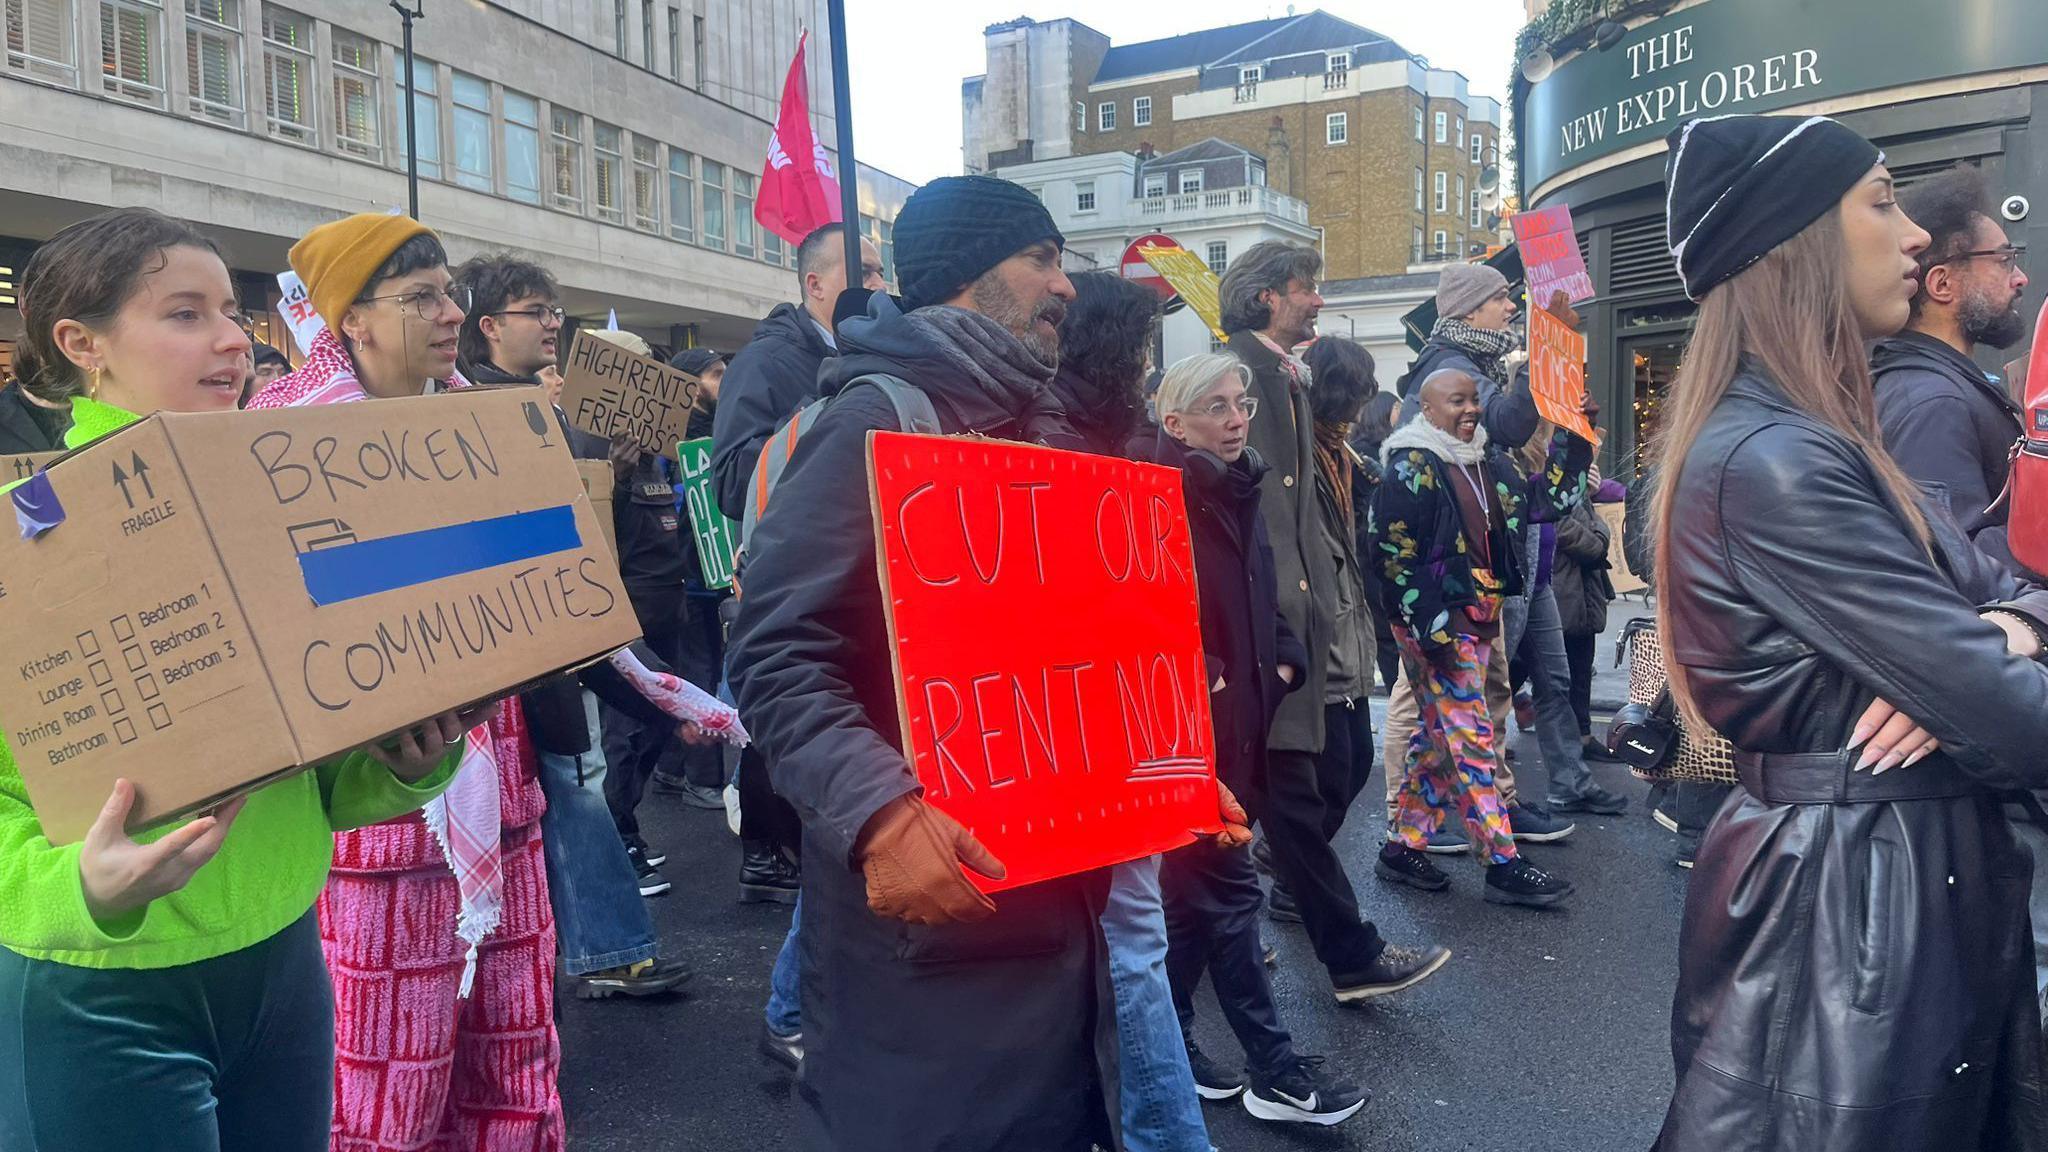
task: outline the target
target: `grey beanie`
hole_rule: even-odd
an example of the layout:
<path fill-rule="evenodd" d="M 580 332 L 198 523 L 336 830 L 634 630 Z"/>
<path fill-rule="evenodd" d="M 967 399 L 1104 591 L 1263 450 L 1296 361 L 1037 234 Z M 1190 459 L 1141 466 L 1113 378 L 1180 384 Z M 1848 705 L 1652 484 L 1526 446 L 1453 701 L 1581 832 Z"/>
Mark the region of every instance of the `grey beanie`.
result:
<path fill-rule="evenodd" d="M 1444 266 L 1435 298 L 1439 318 L 1462 318 L 1474 312 L 1495 294 L 1507 287 L 1508 283 L 1504 275 L 1493 267 L 1483 264 L 1454 263 Z"/>

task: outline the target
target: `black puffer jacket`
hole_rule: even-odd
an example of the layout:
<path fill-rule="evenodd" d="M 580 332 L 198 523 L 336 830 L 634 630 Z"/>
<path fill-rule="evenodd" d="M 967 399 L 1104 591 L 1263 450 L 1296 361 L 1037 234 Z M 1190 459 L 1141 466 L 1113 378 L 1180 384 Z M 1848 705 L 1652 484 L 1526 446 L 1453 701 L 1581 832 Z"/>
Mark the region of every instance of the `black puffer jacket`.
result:
<path fill-rule="evenodd" d="M 795 413 L 818 396 L 820 365 L 835 353 L 808 312 L 794 303 L 779 304 L 756 328 L 749 342 L 734 356 L 723 379 L 712 432 L 714 439 L 712 465 L 717 501 L 727 516 L 742 521 L 748 486 L 761 451 L 769 436 Z"/>
<path fill-rule="evenodd" d="M 1684 911 L 1672 1039 L 1677 1085 L 1657 1147 L 1662 1152 L 1919 1152 L 1935 1149 L 2010 1150 L 2048 1148 L 2028 911 L 2029 857 L 2013 842 L 1998 793 L 2048 783 L 2048 668 L 2006 654 L 2003 633 L 1978 616 L 1980 606 L 2004 602 L 2039 620 L 2048 594 L 2021 587 L 1977 552 L 1950 519 L 1932 513 L 1934 559 L 1923 553 L 1868 461 L 1845 438 L 1789 404 L 1761 374 L 1739 376 L 1670 481 L 1678 485 L 1669 531 L 1665 650 L 1681 668 L 1707 720 L 1735 744 L 1742 781 L 1704 837 Z M 1942 753 L 1880 776 L 1852 771 L 1856 755 L 1840 751 L 1874 695 L 1896 704 L 1941 741 Z"/>

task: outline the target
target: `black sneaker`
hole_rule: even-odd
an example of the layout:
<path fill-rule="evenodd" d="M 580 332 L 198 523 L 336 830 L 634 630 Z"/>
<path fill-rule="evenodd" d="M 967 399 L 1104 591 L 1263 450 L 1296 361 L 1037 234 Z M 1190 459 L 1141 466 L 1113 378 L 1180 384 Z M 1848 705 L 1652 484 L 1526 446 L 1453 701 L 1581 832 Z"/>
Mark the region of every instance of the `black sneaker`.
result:
<path fill-rule="evenodd" d="M 1279 1122 L 1296 1122 L 1327 1126 L 1338 1124 L 1357 1113 L 1371 1096 L 1362 1086 L 1344 1082 L 1322 1070 L 1323 1057 L 1297 1057 L 1292 1066 L 1272 1078 L 1256 1077 L 1244 1098 L 1245 1110 L 1258 1119 Z"/>
<path fill-rule="evenodd" d="M 770 1059 L 786 1067 L 792 1072 L 800 1072 L 804 1057 L 803 1035 L 801 1031 L 783 1035 L 764 1025 L 760 1051 Z"/>
<path fill-rule="evenodd" d="M 1452 956 L 1447 948 L 1436 946 L 1412 949 L 1389 943 L 1383 946 L 1380 956 L 1364 972 L 1351 976 L 1333 978 L 1335 999 L 1340 1003 L 1354 1003 L 1405 990 L 1418 984 L 1440 970 Z"/>
<path fill-rule="evenodd" d="M 1582 759 L 1588 762 L 1607 763 L 1614 764 L 1623 763 L 1622 759 L 1609 750 L 1600 740 L 1588 735 L 1582 739 Z"/>
<path fill-rule="evenodd" d="M 1445 824 L 1429 837 L 1424 851 L 1433 855 L 1462 855 L 1470 852 L 1470 845 L 1462 832 L 1449 824 Z"/>
<path fill-rule="evenodd" d="M 763 902 L 794 904 L 800 889 L 800 873 L 773 844 L 762 841 L 743 841 L 743 858 L 740 879 L 740 903 Z"/>
<path fill-rule="evenodd" d="M 668 858 L 667 854 L 654 849 L 641 837 L 635 835 L 627 841 L 629 849 L 637 849 L 644 858 L 649 866 L 658 867 L 666 863 Z"/>
<path fill-rule="evenodd" d="M 1701 842 L 1701 835 L 1697 833 L 1690 834 L 1680 833 L 1674 863 L 1682 869 L 1690 870 L 1694 868 L 1698 850 Z"/>
<path fill-rule="evenodd" d="M 1186 1047 L 1189 1062 L 1199 1096 L 1205 1100 L 1218 1101 L 1231 1099 L 1245 1090 L 1247 1082 L 1243 1073 L 1227 1071 L 1204 1054 L 1194 1042 L 1188 1040 Z"/>
<path fill-rule="evenodd" d="M 1276 921 L 1290 923 L 1302 923 L 1302 918 L 1291 892 L 1275 881 L 1268 896 L 1268 908 L 1270 917 Z"/>
<path fill-rule="evenodd" d="M 1518 858 L 1510 862 L 1492 865 L 1487 870 L 1484 894 L 1486 902 L 1541 907 L 1556 905 L 1572 895 L 1574 888 L 1571 884 L 1548 874 L 1525 859 Z"/>
<path fill-rule="evenodd" d="M 693 973 L 681 963 L 648 959 L 632 965 L 603 970 L 574 977 L 575 995 L 580 999 L 602 999 L 617 995 L 636 997 L 648 996 L 672 990 L 687 982 Z"/>
<path fill-rule="evenodd" d="M 1442 891 L 1450 886 L 1450 878 L 1434 865 L 1425 854 L 1402 845 L 1390 843 L 1383 848 L 1374 865 L 1374 874 L 1383 880 L 1407 885 L 1426 891 Z"/>
<path fill-rule="evenodd" d="M 1572 835 L 1576 829 L 1575 823 L 1553 816 L 1550 811 L 1538 805 L 1519 803 L 1505 810 L 1513 839 L 1517 841 L 1543 843 L 1560 841 Z"/>
<path fill-rule="evenodd" d="M 636 873 L 639 894 L 646 898 L 662 895 L 670 891 L 672 886 L 647 859 L 644 853 L 634 845 L 628 845 L 627 851 Z"/>
<path fill-rule="evenodd" d="M 1608 816 L 1621 815 L 1627 811 L 1629 804 L 1628 798 L 1607 790 L 1596 784 L 1589 784 L 1584 792 L 1576 796 L 1562 799 L 1552 798 L 1551 807 L 1561 813 L 1583 813 Z"/>

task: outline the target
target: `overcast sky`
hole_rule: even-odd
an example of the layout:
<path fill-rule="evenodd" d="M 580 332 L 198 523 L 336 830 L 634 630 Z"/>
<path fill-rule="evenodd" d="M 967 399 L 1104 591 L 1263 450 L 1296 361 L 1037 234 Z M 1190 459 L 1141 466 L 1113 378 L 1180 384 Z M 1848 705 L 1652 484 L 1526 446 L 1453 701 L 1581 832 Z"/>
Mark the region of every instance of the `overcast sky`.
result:
<path fill-rule="evenodd" d="M 856 153 L 862 161 L 917 183 L 961 171 L 960 82 L 985 71 L 983 28 L 1024 14 L 1043 21 L 1074 16 L 1121 45 L 1286 14 L 1290 4 L 1248 0 L 1050 0 L 846 0 Z M 1520 0 L 1329 0 L 1320 8 L 1384 35 L 1439 67 L 1463 72 L 1475 93 L 1503 100 L 1514 38 L 1525 18 Z M 1297 1 L 1297 12 L 1308 12 L 1319 5 Z"/>

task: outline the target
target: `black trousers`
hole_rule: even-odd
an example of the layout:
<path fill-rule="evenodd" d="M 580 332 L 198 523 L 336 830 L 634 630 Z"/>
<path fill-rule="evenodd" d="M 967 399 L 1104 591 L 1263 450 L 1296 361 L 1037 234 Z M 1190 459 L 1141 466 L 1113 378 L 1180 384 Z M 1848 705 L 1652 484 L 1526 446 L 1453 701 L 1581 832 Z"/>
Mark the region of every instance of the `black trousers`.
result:
<path fill-rule="evenodd" d="M 1579 634 L 1567 633 L 1563 636 L 1570 673 L 1569 699 L 1577 720 L 1582 738 L 1592 734 L 1590 694 L 1598 636 L 1594 634 Z"/>
<path fill-rule="evenodd" d="M 1185 1036 L 1192 1036 L 1195 991 L 1205 970 L 1209 973 L 1218 1002 L 1254 1073 L 1263 1076 L 1276 1075 L 1295 1061 L 1290 1033 L 1282 1026 L 1263 962 L 1257 916 L 1264 899 L 1248 849 L 1220 849 L 1204 840 L 1163 855 L 1160 876 L 1168 940 L 1166 967 L 1173 1000 Z"/>
<path fill-rule="evenodd" d="M 681 746 L 672 726 L 651 727 L 608 706 L 601 706 L 600 716 L 607 767 L 604 783 L 605 800 L 623 839 L 639 836 L 636 812 L 655 769 L 670 746 Z M 629 596 L 644 635 L 643 661 L 650 652 L 655 659 L 648 665 L 658 671 L 672 671 L 679 668 L 686 609 L 683 589 L 628 587 Z"/>
<path fill-rule="evenodd" d="M 800 853 L 802 827 L 800 818 L 792 806 L 774 791 L 768 764 L 756 745 L 751 745 L 740 752 L 735 784 L 739 796 L 742 836 L 749 841 L 764 841 L 791 853 Z"/>
<path fill-rule="evenodd" d="M 1274 750 L 1268 752 L 1266 786 L 1253 814 L 1262 826 L 1273 857 L 1277 879 L 1292 896 L 1318 958 L 1338 984 L 1363 974 L 1378 958 L 1385 945 L 1373 923 L 1362 916 L 1354 889 L 1329 839 L 1343 823 L 1345 811 L 1369 775 L 1372 756 L 1369 714 L 1364 708 L 1348 709 L 1342 704 L 1329 707 L 1344 714 L 1335 725 L 1326 711 L 1326 746 L 1323 754 Z"/>
<path fill-rule="evenodd" d="M 724 629 L 718 611 L 723 595 L 692 590 L 685 597 L 685 617 L 679 639 L 679 663 L 676 668 L 677 674 L 708 692 L 716 692 L 722 674 L 724 659 Z M 667 762 L 679 759 L 680 774 L 691 784 L 721 790 L 725 783 L 724 752 L 721 745 L 689 746 L 679 744 L 664 757 L 664 771 L 672 766 Z"/>

